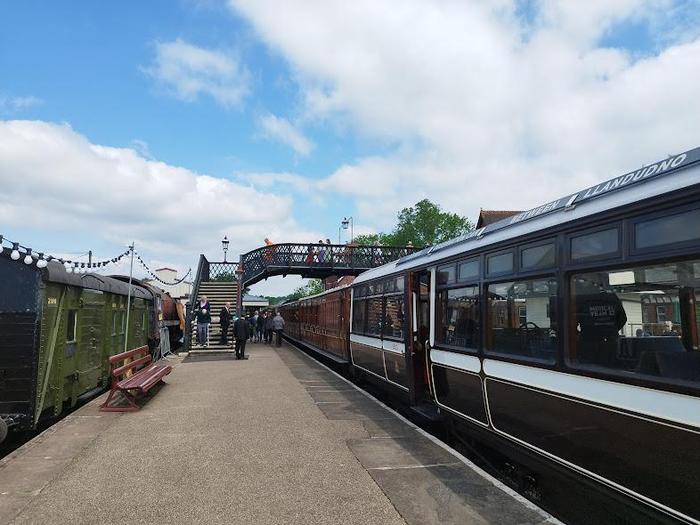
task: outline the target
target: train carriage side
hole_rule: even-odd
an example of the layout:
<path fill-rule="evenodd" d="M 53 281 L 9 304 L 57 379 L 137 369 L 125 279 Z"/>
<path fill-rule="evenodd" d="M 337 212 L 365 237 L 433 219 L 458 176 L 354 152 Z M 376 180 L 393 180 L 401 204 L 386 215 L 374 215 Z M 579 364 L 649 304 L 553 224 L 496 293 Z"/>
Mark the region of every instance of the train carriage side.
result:
<path fill-rule="evenodd" d="M 327 291 L 320 294 L 282 305 L 279 310 L 281 314 L 285 319 L 285 336 L 306 346 L 319 355 L 339 365 L 345 365 L 349 363 L 348 332 L 350 309 L 349 299 L 350 295 L 350 287 L 341 287 Z"/>
<path fill-rule="evenodd" d="M 542 483 L 566 505 L 578 506 L 595 519 L 644 523 L 675 522 L 700 523 L 700 475 L 700 281 L 700 149 L 648 167 L 639 177 L 640 185 L 605 193 L 637 175 L 631 174 L 540 208 L 493 228 L 362 274 L 353 284 L 352 362 L 388 382 L 383 344 L 386 283 L 404 278 L 411 293 L 407 299 L 411 338 L 406 340 L 410 401 L 419 402 L 427 393 L 456 427 L 537 469 L 573 481 L 568 492 L 545 479 Z M 675 166 L 678 171 L 646 180 L 643 173 L 657 173 L 658 165 Z M 565 208 L 562 204 L 598 192 L 598 196 Z M 587 486 L 586 498 L 576 495 L 575 486 Z"/>
<path fill-rule="evenodd" d="M 74 407 L 82 397 L 96 393 L 108 384 L 107 357 L 124 350 L 124 342 L 128 330 L 129 346 L 147 344 L 148 320 L 152 302 L 150 292 L 138 286 L 132 286 L 132 308 L 128 328 L 126 321 L 126 295 L 129 287 L 120 281 L 94 274 L 79 275 L 69 274 L 57 263 L 51 263 L 43 270 L 0 256 L 0 274 L 3 290 L 0 306 L 0 322 L 4 323 L 0 345 L 0 415 L 5 425 L 19 431 L 34 429 L 42 418 L 60 415 L 66 407 Z M 16 337 L 3 337 L 13 333 Z"/>

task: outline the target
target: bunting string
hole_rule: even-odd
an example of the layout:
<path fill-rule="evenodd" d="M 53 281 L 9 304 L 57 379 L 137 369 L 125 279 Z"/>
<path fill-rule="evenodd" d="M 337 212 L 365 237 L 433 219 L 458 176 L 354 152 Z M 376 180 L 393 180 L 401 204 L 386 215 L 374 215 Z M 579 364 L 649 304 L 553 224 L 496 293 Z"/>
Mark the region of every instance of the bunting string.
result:
<path fill-rule="evenodd" d="M 102 269 L 112 264 L 116 264 L 126 257 L 130 256 L 131 250 L 129 249 L 115 257 L 95 262 L 84 262 L 58 257 L 42 252 L 35 251 L 31 248 L 18 242 L 12 241 L 0 234 L 0 255 L 5 251 L 5 244 L 11 245 L 7 248 L 10 250 L 10 259 L 17 261 L 22 260 L 27 265 L 35 264 L 39 268 L 46 268 L 49 262 L 54 261 L 62 264 L 67 273 L 87 273 L 92 270 Z M 148 266 L 138 253 L 134 251 L 134 255 L 152 279 L 166 286 L 174 286 L 184 282 L 192 273 L 191 267 L 182 278 L 172 282 L 167 282 L 155 274 Z"/>
<path fill-rule="evenodd" d="M 50 261 L 55 261 L 63 265 L 65 269 L 68 273 L 86 273 L 90 270 L 103 268 L 111 264 L 117 263 L 129 254 L 129 249 L 115 257 L 95 262 L 82 262 L 55 256 L 41 252 L 36 251 L 29 247 L 18 242 L 12 241 L 0 234 L 0 254 L 3 253 L 5 243 L 9 244 L 10 258 L 16 261 L 23 259 L 23 262 L 28 265 L 35 264 L 39 268 L 45 268 Z"/>
<path fill-rule="evenodd" d="M 180 284 L 186 280 L 191 273 L 191 268 L 189 268 L 185 275 L 180 279 L 173 282 L 167 282 L 156 275 L 148 266 L 138 253 L 139 252 L 134 252 L 134 254 L 137 259 L 146 272 L 150 275 L 152 279 L 158 282 L 167 286 L 174 286 Z"/>

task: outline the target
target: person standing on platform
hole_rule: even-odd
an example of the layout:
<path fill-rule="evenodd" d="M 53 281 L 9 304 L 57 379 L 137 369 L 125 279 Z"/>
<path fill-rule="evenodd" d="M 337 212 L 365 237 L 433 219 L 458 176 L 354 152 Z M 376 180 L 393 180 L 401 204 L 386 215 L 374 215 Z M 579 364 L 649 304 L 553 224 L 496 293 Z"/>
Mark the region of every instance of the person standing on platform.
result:
<path fill-rule="evenodd" d="M 273 334 L 273 316 L 271 312 L 268 312 L 267 316 L 265 320 L 265 340 L 266 344 L 272 344 Z"/>
<path fill-rule="evenodd" d="M 276 335 L 276 344 L 279 348 L 281 345 L 281 341 L 282 333 L 284 328 L 285 322 L 283 318 L 277 310 L 275 317 L 272 320 L 272 326 L 274 331 Z"/>
<path fill-rule="evenodd" d="M 245 348 L 247 340 L 250 334 L 249 321 L 243 315 L 234 322 L 233 329 L 235 340 L 235 350 L 237 359 L 246 359 L 245 354 Z"/>
<path fill-rule="evenodd" d="M 195 304 L 194 311 L 197 327 L 197 341 L 199 346 L 208 346 L 208 339 L 209 325 L 211 322 L 211 308 L 206 296 L 205 295 L 201 297 L 199 302 Z"/>
<path fill-rule="evenodd" d="M 231 306 L 230 302 L 226 302 L 224 307 L 220 310 L 219 319 L 221 327 L 221 338 L 220 343 L 223 345 L 228 346 L 228 331 L 230 326 L 231 320 Z"/>
<path fill-rule="evenodd" d="M 263 342 L 264 327 L 267 315 L 264 311 L 262 314 L 258 315 L 256 325 L 256 336 L 259 343 Z"/>

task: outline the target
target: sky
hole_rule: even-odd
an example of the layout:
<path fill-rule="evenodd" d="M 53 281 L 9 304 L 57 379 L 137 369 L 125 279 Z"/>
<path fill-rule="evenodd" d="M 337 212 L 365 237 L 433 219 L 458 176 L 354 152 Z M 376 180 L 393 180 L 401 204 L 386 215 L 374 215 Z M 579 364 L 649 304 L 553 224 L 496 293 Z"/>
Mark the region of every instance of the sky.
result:
<path fill-rule="evenodd" d="M 352 215 L 356 234 L 391 230 L 399 210 L 427 197 L 447 210 L 475 219 L 480 209 L 526 209 L 700 144 L 700 0 L 490 0 L 285 0 L 168 0 L 105 2 L 0 0 L 0 235 L 47 253 L 112 258 L 132 243 L 150 267 L 196 268 L 199 253 L 221 261 L 221 238 L 230 238 L 229 259 L 262 245 L 265 236 L 277 242 L 337 241 L 340 220 Z M 275 295 L 287 294 L 302 282 L 296 277 L 279 277 L 253 286 L 252 293 Z"/>

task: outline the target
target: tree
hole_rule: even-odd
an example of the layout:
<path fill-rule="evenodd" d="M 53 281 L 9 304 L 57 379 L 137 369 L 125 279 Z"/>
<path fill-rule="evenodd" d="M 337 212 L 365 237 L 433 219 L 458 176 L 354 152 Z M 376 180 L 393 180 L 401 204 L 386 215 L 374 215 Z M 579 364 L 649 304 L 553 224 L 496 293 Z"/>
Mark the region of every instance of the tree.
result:
<path fill-rule="evenodd" d="M 414 246 L 419 247 L 437 244 L 467 233 L 475 228 L 473 223 L 467 218 L 454 213 L 444 211 L 436 204 L 427 199 L 423 199 L 411 207 L 402 209 L 397 215 L 397 224 L 390 234 L 383 233 L 360 235 L 355 238 L 355 242 L 364 245 L 370 245 L 375 244 L 405 246 L 410 242 Z"/>
<path fill-rule="evenodd" d="M 297 300 L 308 296 L 315 295 L 324 291 L 324 285 L 321 279 L 312 279 L 305 285 L 298 288 L 293 292 L 287 296 L 286 300 Z"/>

